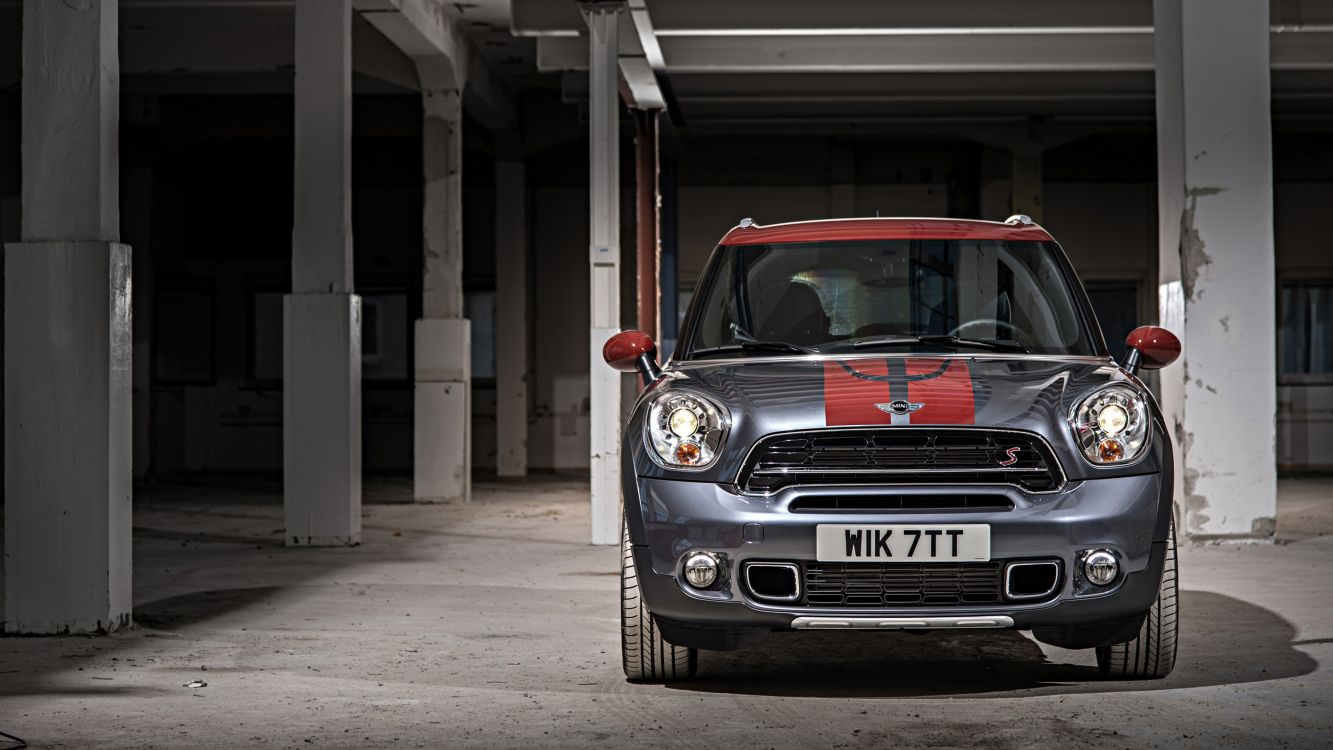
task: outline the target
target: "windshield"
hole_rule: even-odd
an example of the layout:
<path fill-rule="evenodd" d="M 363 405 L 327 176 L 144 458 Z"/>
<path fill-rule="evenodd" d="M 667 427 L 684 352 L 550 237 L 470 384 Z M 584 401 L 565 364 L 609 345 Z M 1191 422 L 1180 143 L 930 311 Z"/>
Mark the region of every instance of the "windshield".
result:
<path fill-rule="evenodd" d="M 987 350 L 1059 355 L 1092 355 L 1096 353 L 1061 268 L 1055 243 L 988 240 L 877 240 L 719 246 L 691 311 L 693 328 L 686 359 L 741 353 L 749 356 L 802 352 Z"/>

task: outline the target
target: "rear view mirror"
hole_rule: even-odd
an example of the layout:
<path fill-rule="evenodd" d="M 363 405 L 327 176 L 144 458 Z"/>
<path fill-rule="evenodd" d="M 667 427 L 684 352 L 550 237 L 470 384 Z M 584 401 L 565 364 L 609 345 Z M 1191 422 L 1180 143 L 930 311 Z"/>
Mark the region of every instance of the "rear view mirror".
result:
<path fill-rule="evenodd" d="M 1132 373 L 1140 369 L 1159 369 L 1167 366 L 1176 360 L 1181 352 L 1181 343 L 1175 335 L 1166 329 L 1154 326 L 1143 326 L 1132 330 L 1126 339 L 1126 345 L 1130 351 L 1123 366 Z"/>
<path fill-rule="evenodd" d="M 646 384 L 653 383 L 661 374 L 661 370 L 656 360 L 656 347 L 652 337 L 642 331 L 630 330 L 616 334 L 607 340 L 603 348 L 603 357 L 608 365 L 623 372 L 640 372 Z"/>

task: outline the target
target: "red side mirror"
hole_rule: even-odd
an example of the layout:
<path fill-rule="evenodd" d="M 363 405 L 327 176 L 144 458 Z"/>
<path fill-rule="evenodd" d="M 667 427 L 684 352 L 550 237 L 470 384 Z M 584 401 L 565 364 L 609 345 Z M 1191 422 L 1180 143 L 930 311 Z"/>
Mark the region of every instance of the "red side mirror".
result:
<path fill-rule="evenodd" d="M 1139 368 L 1148 369 L 1157 369 L 1165 367 L 1175 361 L 1181 353 L 1181 343 L 1175 335 L 1166 329 L 1154 326 L 1143 326 L 1133 330 L 1126 338 L 1126 346 L 1132 351 L 1126 362 L 1127 369 L 1133 371 Z"/>
<path fill-rule="evenodd" d="M 650 383 L 662 375 L 656 361 L 656 346 L 651 336 L 641 331 L 632 330 L 621 332 L 608 339 L 603 348 L 603 356 L 607 364 L 615 369 L 626 372 L 638 371 L 643 376 L 646 383 Z"/>

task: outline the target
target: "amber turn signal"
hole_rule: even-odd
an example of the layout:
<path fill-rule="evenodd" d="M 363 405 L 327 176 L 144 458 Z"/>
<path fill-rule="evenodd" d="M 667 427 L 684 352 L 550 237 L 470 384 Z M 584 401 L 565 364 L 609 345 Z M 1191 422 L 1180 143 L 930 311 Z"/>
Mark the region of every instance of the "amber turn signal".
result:
<path fill-rule="evenodd" d="M 1112 439 L 1103 439 L 1098 446 L 1098 452 L 1102 461 L 1108 463 L 1115 462 L 1121 460 L 1124 454 L 1123 447 L 1120 442 Z"/>
<path fill-rule="evenodd" d="M 701 452 L 700 448 L 696 443 L 680 443 L 676 448 L 674 453 L 676 461 L 682 465 L 693 465 L 698 463 L 701 457 Z"/>

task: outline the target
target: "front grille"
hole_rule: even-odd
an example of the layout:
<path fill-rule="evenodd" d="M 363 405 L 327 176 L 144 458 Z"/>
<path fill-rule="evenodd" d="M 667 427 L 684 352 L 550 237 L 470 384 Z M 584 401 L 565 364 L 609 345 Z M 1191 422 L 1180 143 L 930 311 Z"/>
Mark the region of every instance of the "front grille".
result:
<path fill-rule="evenodd" d="M 1001 565 L 997 562 L 909 564 L 897 563 L 838 563 L 808 562 L 804 565 L 804 604 L 814 606 L 881 607 L 971 605 L 996 604 L 1001 602 Z"/>
<path fill-rule="evenodd" d="M 891 427 L 848 430 L 825 430 L 775 435 L 762 439 L 751 452 L 740 474 L 740 485 L 750 492 L 772 492 L 789 485 L 876 484 L 1009 484 L 1035 493 L 1057 489 L 1064 481 L 1057 461 L 1043 440 L 1034 434 L 996 430 Z"/>

